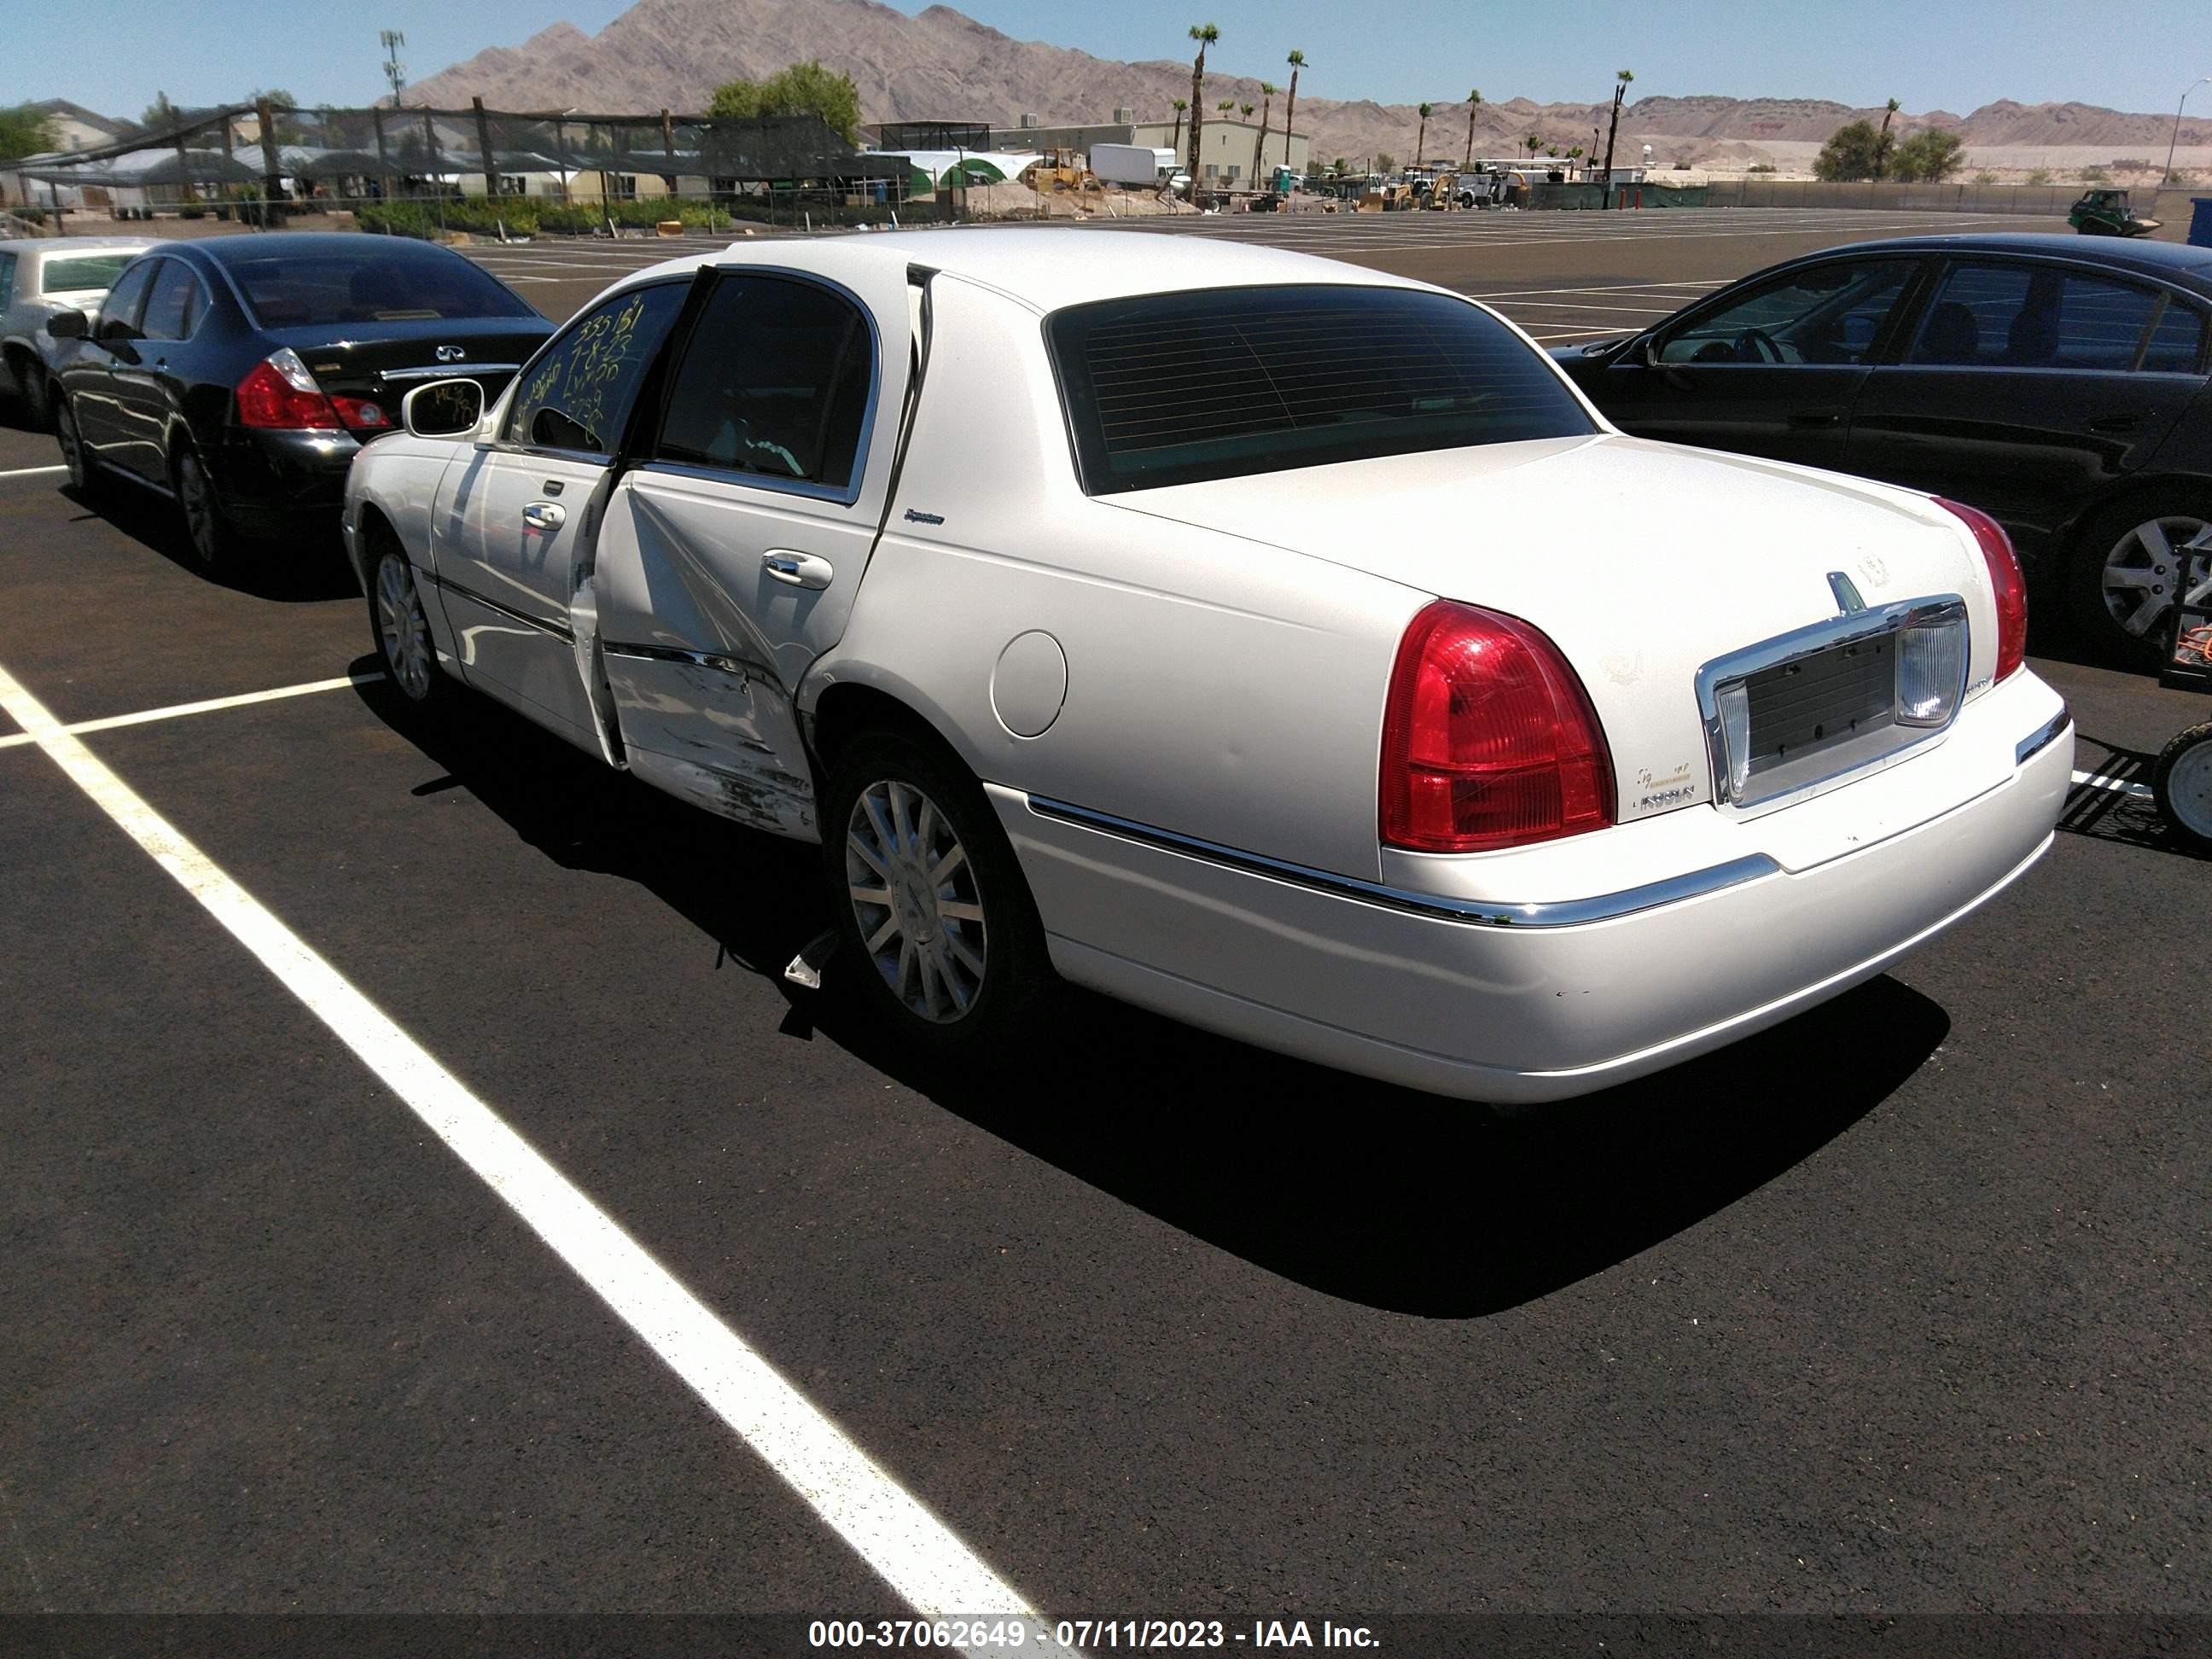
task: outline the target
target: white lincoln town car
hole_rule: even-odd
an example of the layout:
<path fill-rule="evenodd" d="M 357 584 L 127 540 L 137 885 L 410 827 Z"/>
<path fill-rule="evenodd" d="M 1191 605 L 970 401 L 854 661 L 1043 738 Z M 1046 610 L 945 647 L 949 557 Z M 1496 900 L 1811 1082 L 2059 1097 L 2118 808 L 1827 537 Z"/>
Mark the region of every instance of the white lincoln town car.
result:
<path fill-rule="evenodd" d="M 406 431 L 368 447 L 352 466 L 343 520 L 382 656 L 412 716 L 473 686 L 638 778 L 743 824 L 822 847 L 842 974 L 916 1044 L 981 1053 L 1054 975 L 1270 1048 L 1443 1094 L 1514 1105 L 1583 1093 L 1733 1041 L 1866 979 L 2005 889 L 2048 848 L 2072 768 L 2073 728 L 2062 699 L 2023 665 L 2026 598 L 2004 532 L 1972 507 L 1815 471 L 1644 441 L 1617 434 L 1522 334 L 1482 306 L 1426 285 L 1289 252 L 1128 232 L 961 229 L 748 243 L 628 276 L 554 337 L 488 410 L 473 382 L 433 383 L 410 394 Z"/>

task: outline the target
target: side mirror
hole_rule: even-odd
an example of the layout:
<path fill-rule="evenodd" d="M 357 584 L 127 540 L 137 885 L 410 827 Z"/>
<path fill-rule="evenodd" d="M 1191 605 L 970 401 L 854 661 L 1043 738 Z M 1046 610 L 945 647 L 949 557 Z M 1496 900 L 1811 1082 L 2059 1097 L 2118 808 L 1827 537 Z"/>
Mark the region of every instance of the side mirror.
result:
<path fill-rule="evenodd" d="M 472 433 L 483 417 L 485 397 L 481 384 L 472 379 L 454 378 L 429 382 L 406 392 L 402 404 L 402 422 L 408 434 L 420 437 L 459 437 Z"/>
<path fill-rule="evenodd" d="M 56 313 L 46 320 L 45 326 L 49 336 L 57 340 L 73 339 L 81 340 L 88 337 L 89 329 L 88 320 L 80 310 L 67 308 Z"/>
<path fill-rule="evenodd" d="M 1661 354 L 1661 343 L 1656 337 L 1648 337 L 1638 344 L 1636 359 L 1647 368 L 1656 369 L 1663 367 Z"/>

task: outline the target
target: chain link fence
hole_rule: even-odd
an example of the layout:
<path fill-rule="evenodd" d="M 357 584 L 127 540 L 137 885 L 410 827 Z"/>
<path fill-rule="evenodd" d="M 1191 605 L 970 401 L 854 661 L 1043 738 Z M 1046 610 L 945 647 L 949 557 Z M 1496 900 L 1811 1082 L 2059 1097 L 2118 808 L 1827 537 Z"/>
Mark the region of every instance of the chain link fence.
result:
<path fill-rule="evenodd" d="M 168 129 L 141 132 L 100 149 L 21 160 L 0 168 L 16 215 L 82 224 L 173 216 L 272 226 L 346 212 L 365 229 L 416 236 L 621 235 L 672 226 L 719 232 L 749 222 L 784 226 L 905 222 L 950 216 L 960 195 L 898 155 L 859 151 L 816 117 L 727 119 L 659 113 L 647 116 L 418 108 L 272 109 L 263 104 L 192 112 Z"/>

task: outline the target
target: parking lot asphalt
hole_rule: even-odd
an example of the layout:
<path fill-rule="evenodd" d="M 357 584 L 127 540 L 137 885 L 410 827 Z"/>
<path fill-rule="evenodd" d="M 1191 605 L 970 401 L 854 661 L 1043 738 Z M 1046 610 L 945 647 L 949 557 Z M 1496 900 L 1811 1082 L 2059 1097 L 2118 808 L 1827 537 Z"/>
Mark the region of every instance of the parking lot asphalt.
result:
<path fill-rule="evenodd" d="M 2012 890 L 1883 977 L 1766 1035 L 1658 1077 L 1519 1121 L 1339 1076 L 1073 994 L 1052 1006 L 1030 1051 L 963 1076 L 885 1049 L 829 994 L 787 988 L 779 969 L 822 927 L 805 850 L 711 821 L 473 700 L 437 732 L 408 729 L 374 673 L 363 603 L 329 546 L 287 547 L 232 584 L 203 578 L 157 502 L 82 503 L 61 487 L 50 439 L 0 431 L 0 669 L 65 726 L 336 681 L 330 688 L 85 732 L 76 740 L 204 860 L 175 878 L 14 721 L 0 720 L 0 1017 L 9 1175 L 0 1212 L 0 1611 L 749 1612 L 877 1618 L 902 1611 L 884 1566 L 797 1495 L 770 1437 L 740 1430 L 681 1371 L 674 1340 L 611 1313 L 558 1229 L 473 1164 L 211 911 L 210 893 L 245 892 L 572 1185 L 879 1472 L 1037 1609 L 1065 1617 L 1363 1617 L 1398 1613 L 2212 1613 L 2203 981 L 2212 868 L 2160 829 L 2139 790 L 2149 757 L 2205 702 L 2072 659 L 2039 619 L 2034 661 L 2075 708 L 2084 775 L 2051 854 Z M 1894 230 L 1876 215 L 1713 228 L 1670 213 L 1674 234 L 1478 215 L 1350 244 L 1376 221 L 1204 224 L 1185 234 L 1345 236 L 1341 252 L 1510 301 L 1531 330 L 1588 298 L 1592 327 L 1802 249 Z M 523 287 L 556 315 L 608 280 L 599 264 Z"/>

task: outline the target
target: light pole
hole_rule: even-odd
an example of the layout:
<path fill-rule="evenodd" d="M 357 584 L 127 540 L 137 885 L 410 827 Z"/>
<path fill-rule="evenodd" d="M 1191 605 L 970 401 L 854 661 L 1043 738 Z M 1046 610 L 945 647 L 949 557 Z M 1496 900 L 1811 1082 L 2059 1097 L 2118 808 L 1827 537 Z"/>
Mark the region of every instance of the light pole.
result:
<path fill-rule="evenodd" d="M 2183 110 L 2188 96 L 2199 86 L 2212 83 L 2212 75 L 2198 79 L 2185 88 L 2177 106 L 2177 115 L 2169 147 L 2169 155 L 2161 181 L 2161 189 L 2172 184 L 2172 163 L 2178 140 Z"/>

